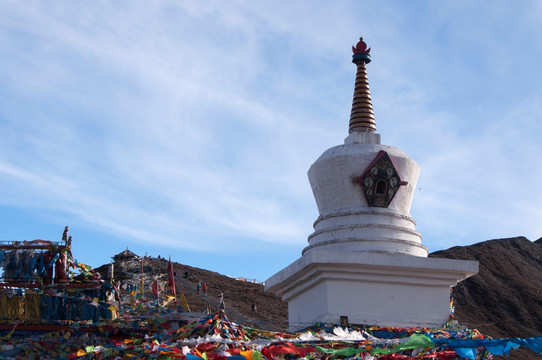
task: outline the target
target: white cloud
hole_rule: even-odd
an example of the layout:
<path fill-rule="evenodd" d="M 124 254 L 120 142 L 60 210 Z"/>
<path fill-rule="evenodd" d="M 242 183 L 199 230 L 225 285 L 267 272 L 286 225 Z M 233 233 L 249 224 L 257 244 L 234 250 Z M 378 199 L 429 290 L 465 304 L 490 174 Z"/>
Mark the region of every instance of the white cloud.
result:
<path fill-rule="evenodd" d="M 135 2 L 78 4 L 66 2 L 53 4 L 4 2 L 0 14 L 0 204 L 59 211 L 120 236 L 194 249 L 209 249 L 228 236 L 234 248 L 254 248 L 275 243 L 303 247 L 317 214 L 306 176 L 307 169 L 327 148 L 340 144 L 346 135 L 355 70 L 348 51 L 361 33 L 372 48 L 373 61 L 368 68 L 378 129 L 385 143 L 401 148 L 421 165 L 422 175 L 412 211 L 429 246 L 443 247 L 484 240 L 499 234 L 535 236 L 541 230 L 536 220 L 539 210 L 529 205 L 541 201 L 535 182 L 542 170 L 538 163 L 541 108 L 537 63 L 542 47 L 532 4 L 516 5 L 465 2 L 458 6 L 456 2 L 405 4 L 398 2 L 291 3 L 255 2 L 162 2 L 148 3 Z M 532 190 L 518 190 L 518 183 Z"/>

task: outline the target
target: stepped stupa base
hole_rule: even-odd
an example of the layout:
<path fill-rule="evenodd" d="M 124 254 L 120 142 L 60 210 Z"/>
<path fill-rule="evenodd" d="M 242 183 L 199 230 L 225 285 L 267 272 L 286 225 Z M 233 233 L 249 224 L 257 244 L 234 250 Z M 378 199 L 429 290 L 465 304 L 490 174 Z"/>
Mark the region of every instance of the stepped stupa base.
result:
<path fill-rule="evenodd" d="M 478 272 L 478 262 L 472 261 L 432 258 L 382 253 L 325 251 L 314 250 L 306 253 L 296 261 L 270 278 L 265 283 L 265 289 L 276 294 L 288 303 L 289 323 L 289 331 L 296 331 L 318 322 L 330 324 L 340 324 L 341 318 L 345 316 L 350 324 L 408 327 L 420 327 L 439 328 L 445 324 L 450 315 L 449 300 L 450 287 L 454 286 L 460 281 Z"/>

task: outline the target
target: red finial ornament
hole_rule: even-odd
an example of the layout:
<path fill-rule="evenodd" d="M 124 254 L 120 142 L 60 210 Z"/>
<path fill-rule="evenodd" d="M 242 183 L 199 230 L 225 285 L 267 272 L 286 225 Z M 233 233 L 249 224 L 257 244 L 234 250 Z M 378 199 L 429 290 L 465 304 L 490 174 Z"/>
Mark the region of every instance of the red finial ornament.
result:
<path fill-rule="evenodd" d="M 357 43 L 355 47 L 353 46 L 352 45 L 352 50 L 354 54 L 369 54 L 371 49 L 369 48 L 367 48 L 367 44 L 364 42 L 362 37 L 360 37 L 360 41 Z"/>

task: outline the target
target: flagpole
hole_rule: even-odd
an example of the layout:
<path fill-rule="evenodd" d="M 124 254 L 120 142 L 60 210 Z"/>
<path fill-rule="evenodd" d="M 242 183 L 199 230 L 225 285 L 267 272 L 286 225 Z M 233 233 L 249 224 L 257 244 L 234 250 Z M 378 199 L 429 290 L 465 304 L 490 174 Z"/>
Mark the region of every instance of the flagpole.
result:
<path fill-rule="evenodd" d="M 143 262 L 143 258 L 141 258 L 141 277 L 140 292 L 143 299 L 144 296 L 144 277 Z"/>
<path fill-rule="evenodd" d="M 169 256 L 168 269 L 168 282 L 171 288 L 171 291 L 174 298 L 175 304 L 177 306 L 176 290 L 175 285 L 174 274 L 173 265 L 171 261 L 171 256 Z"/>

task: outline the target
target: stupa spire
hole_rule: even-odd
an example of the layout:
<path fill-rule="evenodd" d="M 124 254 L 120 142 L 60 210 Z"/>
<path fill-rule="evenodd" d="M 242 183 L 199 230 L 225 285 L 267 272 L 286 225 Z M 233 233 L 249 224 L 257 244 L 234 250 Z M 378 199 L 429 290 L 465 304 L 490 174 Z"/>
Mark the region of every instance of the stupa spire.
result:
<path fill-rule="evenodd" d="M 355 47 L 352 47 L 353 53 L 352 62 L 357 65 L 357 70 L 353 100 L 349 126 L 349 134 L 354 131 L 361 132 L 368 132 L 372 133 L 376 131 L 376 125 L 372 105 L 367 74 L 365 65 L 371 61 L 370 54 L 369 55 L 370 49 L 360 36 L 360 40 Z"/>

